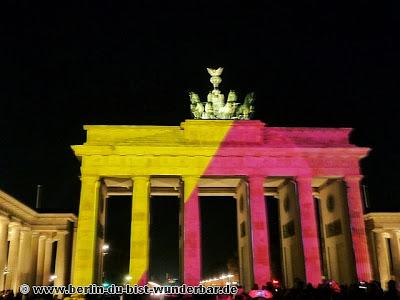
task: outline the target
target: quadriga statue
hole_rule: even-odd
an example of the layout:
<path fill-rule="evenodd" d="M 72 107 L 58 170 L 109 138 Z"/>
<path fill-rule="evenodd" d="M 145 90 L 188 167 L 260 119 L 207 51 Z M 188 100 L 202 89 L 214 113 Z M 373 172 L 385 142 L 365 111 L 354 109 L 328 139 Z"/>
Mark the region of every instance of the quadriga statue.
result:
<path fill-rule="evenodd" d="M 191 112 L 193 116 L 196 119 L 201 119 L 204 111 L 204 106 L 201 102 L 199 97 L 198 94 L 194 93 L 195 92 L 191 92 L 189 93 L 191 104 Z"/>
<path fill-rule="evenodd" d="M 213 90 L 208 93 L 207 102 L 201 102 L 197 93 L 191 92 L 189 93 L 190 97 L 191 105 L 190 104 L 192 116 L 196 119 L 230 119 L 234 120 L 237 119 L 246 120 L 251 119 L 254 113 L 254 93 L 247 94 L 243 104 L 237 103 L 238 97 L 235 91 L 231 90 L 228 95 L 226 104 L 224 95 L 218 88 L 218 87 L 222 80 L 220 76 L 224 68 L 213 69 L 211 68 L 207 68 L 208 73 L 212 76 L 210 80 L 213 86 Z"/>
<path fill-rule="evenodd" d="M 239 119 L 248 120 L 253 117 L 254 111 L 254 101 L 255 99 L 254 92 L 250 93 L 245 96 L 244 104 L 240 105 L 237 111 L 237 118 Z"/>
<path fill-rule="evenodd" d="M 235 112 L 237 108 L 238 104 L 236 101 L 237 101 L 237 95 L 235 91 L 231 90 L 228 95 L 226 104 L 220 110 L 220 114 L 223 119 L 233 119 L 235 116 Z"/>

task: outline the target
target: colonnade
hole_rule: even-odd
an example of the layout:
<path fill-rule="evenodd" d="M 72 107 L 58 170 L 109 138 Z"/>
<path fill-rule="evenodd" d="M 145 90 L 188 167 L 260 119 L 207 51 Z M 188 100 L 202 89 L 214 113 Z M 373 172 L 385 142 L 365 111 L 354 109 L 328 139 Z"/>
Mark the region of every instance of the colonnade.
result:
<path fill-rule="evenodd" d="M 377 276 L 381 282 L 386 282 L 392 279 L 395 280 L 399 280 L 400 276 L 400 229 L 392 230 L 378 229 L 372 233 L 374 241 L 372 242 L 375 244 L 377 265 Z"/>
<path fill-rule="evenodd" d="M 98 239 L 97 226 L 98 221 L 99 193 L 100 177 L 94 176 L 82 176 L 82 186 L 80 206 L 80 213 L 73 280 L 75 285 L 85 285 L 95 282 L 98 277 L 95 273 L 97 261 L 100 254 L 97 244 Z M 250 244 L 247 253 L 250 265 L 248 269 L 251 282 L 261 285 L 272 279 L 270 261 L 268 234 L 268 216 L 263 185 L 269 176 L 250 175 L 243 178 L 248 188 L 249 230 Z M 180 229 L 181 233 L 181 254 L 182 282 L 191 285 L 196 285 L 202 280 L 201 267 L 201 220 L 199 212 L 199 189 L 197 185 L 200 176 L 182 175 L 181 178 L 183 190 L 182 196 Z M 149 222 L 150 176 L 132 176 L 133 188 L 130 260 L 130 274 L 133 283 L 145 284 L 148 279 L 149 253 Z M 301 241 L 301 247 L 297 250 L 302 252 L 304 259 L 304 280 L 315 285 L 321 282 L 322 277 L 320 247 L 312 184 L 313 176 L 293 176 L 296 187 L 299 210 Z M 354 263 L 355 275 L 359 281 L 368 281 L 372 278 L 363 213 L 363 208 L 360 187 L 361 176 L 352 175 L 340 178 L 345 182 L 348 212 L 349 225 Z"/>
<path fill-rule="evenodd" d="M 69 263 L 70 255 L 68 255 L 70 239 L 68 231 L 53 230 L 45 231 L 36 230 L 29 226 L 6 216 L 0 215 L 0 290 L 12 289 L 15 293 L 19 290 L 19 286 L 24 283 L 31 285 L 65 285 L 69 280 Z M 56 254 L 53 258 L 53 247 L 56 246 Z M 52 263 L 55 259 L 55 269 L 52 271 Z"/>
<path fill-rule="evenodd" d="M 378 280 L 383 283 L 385 283 L 390 280 L 400 280 L 400 213 L 369 213 L 365 215 L 365 219 L 371 255 L 373 267 L 374 279 Z"/>

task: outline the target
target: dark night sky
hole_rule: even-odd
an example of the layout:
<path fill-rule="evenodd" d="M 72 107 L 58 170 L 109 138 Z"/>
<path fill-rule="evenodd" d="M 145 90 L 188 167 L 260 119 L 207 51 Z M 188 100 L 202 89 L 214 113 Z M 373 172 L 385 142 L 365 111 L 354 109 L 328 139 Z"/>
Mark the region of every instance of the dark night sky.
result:
<path fill-rule="evenodd" d="M 363 1 L 344 3 L 304 1 L 293 4 L 283 1 L 264 1 L 257 4 L 252 1 L 184 1 L 132 1 L 131 5 L 107 1 L 90 3 L 85 1 L 3 1 L 0 34 L 0 70 L 1 74 L 0 103 L 0 187 L 30 205 L 34 204 L 36 184 L 44 185 L 43 207 L 52 210 L 76 211 L 79 197 L 79 165 L 68 145 L 84 142 L 83 124 L 146 124 L 177 125 L 190 116 L 187 91 L 196 90 L 204 97 L 210 88 L 206 66 L 225 67 L 221 90 L 236 89 L 240 95 L 253 90 L 257 94 L 256 117 L 272 126 L 298 126 L 355 127 L 354 143 L 374 149 L 363 163 L 364 183 L 368 185 L 372 210 L 399 210 L 398 171 L 400 164 L 398 153 L 399 89 L 400 50 L 398 38 L 399 18 L 399 1 Z"/>

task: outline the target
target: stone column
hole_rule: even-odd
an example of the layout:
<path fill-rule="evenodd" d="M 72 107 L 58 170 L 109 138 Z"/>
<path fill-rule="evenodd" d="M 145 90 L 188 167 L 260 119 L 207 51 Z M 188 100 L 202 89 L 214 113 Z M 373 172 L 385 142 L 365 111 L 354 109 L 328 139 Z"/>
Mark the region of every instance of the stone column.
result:
<path fill-rule="evenodd" d="M 95 176 L 81 176 L 81 191 L 79 213 L 77 236 L 76 243 L 74 265 L 73 284 L 76 286 L 85 286 L 95 282 L 96 274 L 95 275 L 96 263 L 96 258 L 98 253 L 97 242 L 98 213 L 99 197 L 99 178 Z"/>
<path fill-rule="evenodd" d="M 299 202 L 301 226 L 303 248 L 305 268 L 306 281 L 316 286 L 320 283 L 322 278 L 320 261 L 319 242 L 314 200 L 312 194 L 311 177 L 296 177 L 297 186 L 297 190 Z"/>
<path fill-rule="evenodd" d="M 11 222 L 9 225 L 9 229 L 11 230 L 10 235 L 10 242 L 8 260 L 8 265 L 7 263 L 9 273 L 6 276 L 6 289 L 10 289 L 14 288 L 15 281 L 17 274 L 17 266 L 19 257 L 19 253 L 20 234 L 21 224 L 18 222 Z"/>
<path fill-rule="evenodd" d="M 391 245 L 393 260 L 393 267 L 395 279 L 398 281 L 400 280 L 400 230 L 396 230 L 391 232 Z"/>
<path fill-rule="evenodd" d="M 252 177 L 249 177 L 250 214 L 252 243 L 253 263 L 254 283 L 258 284 L 259 288 L 267 282 L 271 280 L 270 258 L 269 243 L 269 234 L 267 218 L 268 218 L 267 212 L 267 208 L 265 204 L 264 189 L 263 185 L 264 181 L 264 177 Z"/>
<path fill-rule="evenodd" d="M 43 267 L 43 285 L 49 285 L 50 281 L 51 270 L 52 254 L 53 239 L 52 237 L 48 237 L 45 242 L 44 264 Z"/>
<path fill-rule="evenodd" d="M 133 193 L 132 206 L 130 252 L 130 258 L 129 273 L 132 278 L 131 283 L 136 284 L 143 285 L 147 284 L 148 279 L 149 257 L 149 224 L 150 212 L 149 208 L 150 204 L 150 183 L 149 176 L 137 176 L 133 178 Z"/>
<path fill-rule="evenodd" d="M 20 233 L 19 256 L 17 267 L 17 271 L 15 283 L 13 289 L 18 291 L 20 285 L 24 283 L 28 283 L 29 278 L 29 274 L 31 263 L 31 243 L 32 235 L 31 228 L 27 227 L 22 227 Z"/>
<path fill-rule="evenodd" d="M 36 281 L 35 279 L 36 285 L 42 285 L 43 281 L 43 269 L 44 265 L 45 249 L 46 237 L 45 235 L 41 235 L 39 238 L 38 245 L 37 268 L 36 266 Z"/>
<path fill-rule="evenodd" d="M 198 192 L 198 183 L 199 177 L 195 176 L 183 176 L 184 188 L 183 207 L 180 208 L 183 209 L 183 283 L 190 285 L 198 285 L 201 279 L 201 233 L 200 212 Z"/>
<path fill-rule="evenodd" d="M 67 263 L 66 258 L 66 250 L 67 252 L 66 245 L 67 239 L 66 239 L 68 232 L 69 231 L 62 231 L 57 233 L 57 250 L 56 255 L 55 274 L 57 277 L 55 280 L 54 285 L 57 286 L 61 286 L 66 285 L 66 267 Z"/>
<path fill-rule="evenodd" d="M 389 263 L 388 250 L 386 245 L 385 234 L 384 232 L 374 232 L 376 248 L 379 276 L 379 280 L 382 284 L 382 287 L 385 287 L 386 282 L 390 280 L 390 270 Z"/>
<path fill-rule="evenodd" d="M 48 237 L 45 242 L 44 264 L 43 267 L 43 285 L 49 285 L 51 272 L 52 253 L 53 239 L 52 237 Z"/>
<path fill-rule="evenodd" d="M 349 212 L 349 217 L 351 234 L 355 259 L 357 277 L 359 281 L 368 281 L 372 280 L 371 269 L 371 265 L 369 255 L 364 221 L 362 199 L 360 189 L 360 184 L 361 176 L 357 175 L 358 176 L 346 176 L 344 179 L 347 186 L 347 197 Z"/>
<path fill-rule="evenodd" d="M 9 218 L 4 216 L 0 216 L 0 291 L 4 290 L 4 275 L 5 277 L 4 271 L 7 264 L 8 242 L 8 230 Z"/>
<path fill-rule="evenodd" d="M 29 284 L 32 285 L 32 284 L 36 284 L 36 273 L 37 269 L 38 251 L 39 233 L 37 232 L 32 232 L 31 247 L 31 252 L 32 256 L 31 258 L 30 273 Z"/>

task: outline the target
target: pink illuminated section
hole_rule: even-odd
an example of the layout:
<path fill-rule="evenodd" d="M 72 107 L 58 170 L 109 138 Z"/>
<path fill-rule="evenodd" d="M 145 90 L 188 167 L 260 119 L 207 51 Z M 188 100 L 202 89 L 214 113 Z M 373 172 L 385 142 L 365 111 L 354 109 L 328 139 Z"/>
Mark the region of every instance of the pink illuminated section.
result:
<path fill-rule="evenodd" d="M 362 202 L 360 190 L 360 182 L 361 176 L 348 176 L 344 178 L 347 185 L 347 194 L 348 202 L 351 233 L 355 258 L 357 276 L 359 281 L 369 281 L 372 279 L 371 272 L 371 268 L 366 235 L 363 212 Z"/>
<path fill-rule="evenodd" d="M 269 235 L 267 217 L 267 212 L 265 203 L 264 190 L 263 185 L 264 181 L 264 177 L 250 177 L 249 180 L 250 204 L 250 214 L 252 233 L 253 268 L 254 278 L 254 283 L 256 283 L 260 286 L 265 285 L 266 282 L 271 280 L 270 259 L 269 243 L 268 238 Z"/>
<path fill-rule="evenodd" d="M 216 175 L 227 175 L 227 169 L 228 165 L 235 168 L 235 175 L 245 175 L 249 176 L 250 213 L 253 259 L 253 268 L 254 281 L 260 286 L 265 285 L 267 281 L 271 281 L 270 256 L 269 250 L 267 212 L 265 203 L 264 190 L 263 184 L 265 179 L 264 176 L 256 176 L 260 172 L 259 165 L 259 161 L 257 157 L 247 156 L 244 165 L 243 161 L 233 159 L 227 162 L 224 157 L 234 157 L 238 155 L 238 151 L 246 151 L 246 148 L 251 148 L 250 144 L 262 144 L 264 125 L 257 121 L 236 121 L 232 126 L 226 135 L 224 140 L 205 171 L 205 176 Z M 236 144 L 240 144 L 240 148 L 231 146 Z"/>
<path fill-rule="evenodd" d="M 184 251 L 183 256 L 184 262 L 183 274 L 184 282 L 189 285 L 198 285 L 201 279 L 201 236 L 200 217 L 198 192 L 198 188 L 196 185 L 188 197 L 184 204 L 184 222 L 183 227 Z"/>
<path fill-rule="evenodd" d="M 296 177 L 297 184 L 297 188 L 300 210 L 301 227 L 302 235 L 303 249 L 305 268 L 306 281 L 316 286 L 321 282 L 321 271 L 320 260 L 319 243 L 314 203 L 312 192 L 311 179 L 310 177 Z"/>
<path fill-rule="evenodd" d="M 289 128 L 267 127 L 261 121 L 234 121 L 219 145 L 218 149 L 201 176 L 245 176 L 249 179 L 250 217 L 252 235 L 253 273 L 255 283 L 262 285 L 271 280 L 270 257 L 269 249 L 267 213 L 264 196 L 263 182 L 267 175 L 296 177 L 300 211 L 301 227 L 306 281 L 311 283 L 315 286 L 321 282 L 321 270 L 318 231 L 311 182 L 312 176 L 333 176 L 342 177 L 347 174 L 359 174 L 358 160 L 367 154 L 368 149 L 356 147 L 349 142 L 350 128 Z M 201 277 L 201 257 L 198 189 L 196 185 L 184 207 L 184 239 L 185 243 L 184 252 L 184 283 L 189 284 L 198 284 Z M 363 217 L 362 207 L 358 184 L 350 180 L 348 197 L 353 244 L 356 260 L 356 269 L 359 280 L 371 280 L 371 275 Z"/>
<path fill-rule="evenodd" d="M 148 271 L 147 271 L 145 272 L 144 272 L 142 276 L 140 278 L 137 283 L 139 285 L 146 285 L 148 282 Z"/>

